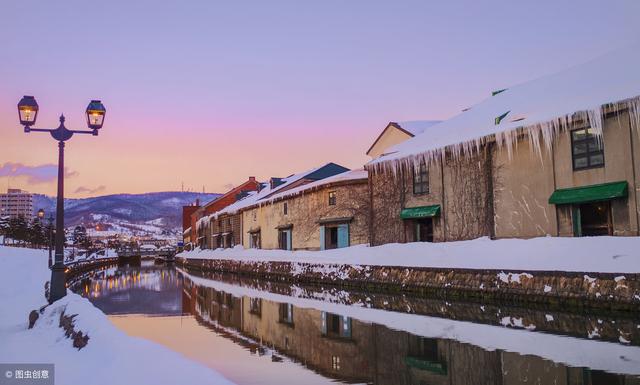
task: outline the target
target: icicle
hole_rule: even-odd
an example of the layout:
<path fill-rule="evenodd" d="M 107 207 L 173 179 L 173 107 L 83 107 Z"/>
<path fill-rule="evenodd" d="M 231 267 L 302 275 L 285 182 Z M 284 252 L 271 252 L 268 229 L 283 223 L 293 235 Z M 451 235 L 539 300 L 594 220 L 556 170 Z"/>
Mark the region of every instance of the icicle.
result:
<path fill-rule="evenodd" d="M 518 139 L 523 135 L 527 135 L 530 146 L 544 165 L 543 148 L 550 155 L 553 150 L 553 143 L 558 140 L 561 134 L 573 128 L 574 124 L 579 121 L 588 123 L 598 139 L 602 140 L 604 120 L 604 114 L 626 106 L 629 112 L 631 126 L 640 137 L 640 96 L 604 105 L 591 109 L 579 111 L 544 122 L 509 130 L 497 132 L 491 135 L 453 144 L 440 148 L 430 150 L 398 159 L 376 162 L 370 170 L 375 174 L 392 172 L 396 178 L 401 174 L 401 170 L 419 166 L 420 162 L 429 163 L 437 160 L 446 164 L 447 153 L 455 161 L 459 161 L 463 157 L 467 158 L 479 153 L 481 149 L 492 137 L 495 141 L 496 145 L 500 151 L 506 149 L 509 161 L 513 159 L 514 152 L 518 150 Z"/>

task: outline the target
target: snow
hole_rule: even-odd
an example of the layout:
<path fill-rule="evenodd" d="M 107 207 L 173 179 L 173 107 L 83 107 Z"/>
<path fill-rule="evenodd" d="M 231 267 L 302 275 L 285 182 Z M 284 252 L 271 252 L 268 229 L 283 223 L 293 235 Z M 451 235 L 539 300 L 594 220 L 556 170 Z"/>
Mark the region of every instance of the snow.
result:
<path fill-rule="evenodd" d="M 326 302 L 321 300 L 283 295 L 194 276 L 182 271 L 185 276 L 196 284 L 238 296 L 246 296 L 284 303 L 289 303 L 295 306 L 320 310 L 354 318 L 364 322 L 376 323 L 424 337 L 451 339 L 481 347 L 487 350 L 500 349 L 525 355 L 529 354 L 576 367 L 588 367 L 595 370 L 603 370 L 623 374 L 640 375 L 640 347 L 556 335 L 534 331 L 535 325 L 524 325 L 522 318 L 510 317 L 503 322 L 510 324 L 508 328 L 428 316 L 388 311 L 370 308 L 365 304 L 358 306 Z"/>
<path fill-rule="evenodd" d="M 517 283 L 521 283 L 521 278 L 524 277 L 528 279 L 533 278 L 533 275 L 526 273 L 521 273 L 517 274 L 511 273 L 506 273 L 502 272 L 497 275 L 497 276 L 502 282 L 509 283 L 513 282 Z"/>
<path fill-rule="evenodd" d="M 413 121 L 406 121 L 397 123 L 401 128 L 409 132 L 415 136 L 423 133 L 427 129 L 437 124 L 442 122 L 438 120 L 415 120 Z"/>
<path fill-rule="evenodd" d="M 521 271 L 562 271 L 616 273 L 640 273 L 640 237 L 613 237 L 605 236 L 572 238 L 558 237 L 543 237 L 528 239 L 509 239 L 491 240 L 485 237 L 473 240 L 439 243 L 423 243 L 389 244 L 373 247 L 362 245 L 339 249 L 319 251 L 297 251 L 246 249 L 239 245 L 232 249 L 202 250 L 198 249 L 178 254 L 177 257 L 203 259 L 228 259 L 242 261 L 276 261 L 334 265 L 325 268 L 326 272 L 340 273 L 339 264 L 445 268 L 509 270 Z M 523 273 L 505 275 L 505 279 L 519 282 Z M 585 275 L 585 280 L 594 286 L 596 279 Z M 305 267 L 298 265 L 293 268 L 301 272 Z"/>
<path fill-rule="evenodd" d="M 598 134 L 602 131 L 602 113 L 614 103 L 620 103 L 629 107 L 633 126 L 640 131 L 640 70 L 640 41 L 626 48 L 610 52 L 591 61 L 548 76 L 511 87 L 496 95 L 488 98 L 464 112 L 431 127 L 427 131 L 389 149 L 389 153 L 370 162 L 374 170 L 396 168 L 402 164 L 433 160 L 442 157 L 446 149 L 456 156 L 469 154 L 477 150 L 482 143 L 494 135 L 499 146 L 506 145 L 510 155 L 517 129 L 523 129 L 536 149 L 540 150 L 540 139 L 549 150 L 552 138 L 562 130 L 566 130 L 574 118 L 586 119 Z M 508 114 L 498 125 L 494 119 L 508 112 Z"/>
<path fill-rule="evenodd" d="M 341 182 L 360 180 L 368 178 L 368 172 L 362 168 L 357 170 L 351 170 L 307 184 L 285 191 L 275 194 L 267 199 L 260 202 L 263 203 L 271 202 L 286 197 L 293 196 L 331 184 Z"/>
<path fill-rule="evenodd" d="M 366 179 L 369 173 L 362 169 L 348 171 L 290 189 L 285 188 L 318 169 L 318 168 L 301 173 L 282 179 L 286 182 L 272 190 L 269 185 L 258 192 L 252 191 L 244 198 L 216 212 L 197 220 L 200 227 L 203 223 L 208 223 L 212 218 L 216 219 L 223 214 L 234 214 L 238 212 L 258 205 L 270 203 L 278 199 L 303 193 L 333 183 L 343 182 L 355 180 Z"/>
<path fill-rule="evenodd" d="M 44 296 L 44 282 L 50 278 L 47 266 L 47 251 L 0 247 L 0 305 L 3 310 L 0 317 L 0 363 L 53 363 L 55 367 L 55 384 L 77 384 L 88 383 L 100 385 L 153 383 L 158 384 L 232 384 L 216 372 L 152 342 L 128 336 L 115 327 L 104 314 L 92 305 L 88 300 L 70 292 L 67 296 L 46 308 L 33 329 L 27 329 L 27 318 L 31 310 L 37 309 L 46 304 Z M 65 338 L 63 329 L 58 326 L 60 313 L 64 310 L 66 315 L 79 314 L 74 320 L 76 330 L 80 330 L 89 335 L 89 344 L 81 350 L 73 348 L 71 340 Z"/>

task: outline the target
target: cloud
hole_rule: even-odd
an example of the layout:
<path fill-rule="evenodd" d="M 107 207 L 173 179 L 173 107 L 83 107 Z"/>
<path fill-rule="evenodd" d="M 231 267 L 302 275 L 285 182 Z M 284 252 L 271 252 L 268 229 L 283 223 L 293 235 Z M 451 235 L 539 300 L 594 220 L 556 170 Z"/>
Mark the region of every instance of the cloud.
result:
<path fill-rule="evenodd" d="M 57 178 L 57 165 L 53 164 L 46 164 L 34 166 L 30 166 L 19 163 L 6 162 L 8 163 L 0 165 L 0 177 L 27 177 L 27 184 L 34 184 L 49 183 L 55 181 Z M 67 168 L 65 168 L 65 178 L 73 177 L 79 174 L 75 171 L 71 171 Z"/>
<path fill-rule="evenodd" d="M 88 187 L 82 186 L 78 187 L 74 192 L 76 194 L 85 194 L 92 195 L 103 192 L 106 190 L 106 186 L 102 185 L 99 186 L 93 189 Z"/>

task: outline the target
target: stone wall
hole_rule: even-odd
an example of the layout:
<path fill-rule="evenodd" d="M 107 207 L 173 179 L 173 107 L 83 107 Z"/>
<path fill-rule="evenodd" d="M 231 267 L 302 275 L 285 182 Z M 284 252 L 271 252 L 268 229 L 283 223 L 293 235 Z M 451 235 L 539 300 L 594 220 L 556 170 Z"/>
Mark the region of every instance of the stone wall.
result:
<path fill-rule="evenodd" d="M 229 260 L 220 260 L 178 259 L 178 263 L 200 271 L 224 272 L 278 281 L 327 284 L 355 288 L 360 288 L 396 292 L 408 292 L 448 296 L 454 298 L 480 298 L 484 300 L 508 301 L 514 303 L 546 303 L 584 307 L 629 310 L 638 310 L 640 306 L 640 274 L 615 274 L 595 273 L 489 270 L 416 268 L 362 265 L 322 265 L 303 263 L 281 262 L 241 262 Z"/>
<path fill-rule="evenodd" d="M 296 195 L 248 209 L 242 212 L 243 233 L 243 246 L 248 249 L 250 245 L 250 237 L 249 232 L 260 228 L 261 248 L 266 249 L 275 249 L 279 248 L 278 239 L 278 226 L 291 226 L 292 236 L 292 246 L 294 250 L 320 250 L 320 220 L 331 218 L 353 218 L 349 224 L 350 238 L 350 245 L 364 244 L 368 243 L 369 224 L 368 219 L 369 214 L 368 187 L 366 179 L 337 184 L 331 184 Z M 328 194 L 331 190 L 336 193 L 336 205 L 328 205 Z M 287 210 L 285 215 L 284 206 L 286 202 Z"/>

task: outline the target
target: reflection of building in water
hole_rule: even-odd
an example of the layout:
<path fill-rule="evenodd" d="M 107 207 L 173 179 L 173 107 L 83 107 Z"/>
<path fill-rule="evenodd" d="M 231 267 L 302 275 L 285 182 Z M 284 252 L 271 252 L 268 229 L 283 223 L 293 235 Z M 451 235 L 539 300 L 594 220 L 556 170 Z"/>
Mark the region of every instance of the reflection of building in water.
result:
<path fill-rule="evenodd" d="M 586 385 L 614 384 L 640 385 L 640 379 L 580 368 L 572 368 L 533 356 L 527 356 L 498 350 L 490 351 L 471 345 L 451 340 L 427 338 L 319 310 L 296 307 L 290 304 L 249 297 L 234 297 L 227 293 L 211 288 L 196 286 L 186 278 L 183 289 L 184 309 L 191 309 L 198 319 L 202 322 L 236 330 L 239 334 L 259 342 L 325 376 L 347 382 L 364 382 L 384 385 L 437 384 L 457 385 L 488 384 L 512 385 L 529 384 Z M 255 351 L 256 347 L 243 340 L 242 344 Z"/>
<path fill-rule="evenodd" d="M 182 313 L 181 302 L 181 278 L 175 270 L 152 265 L 139 268 L 117 267 L 102 268 L 77 278 L 70 283 L 71 290 L 91 300 L 93 304 L 106 314 L 118 314 L 122 312 L 122 302 L 128 303 L 126 312 L 138 314 L 177 315 Z"/>

